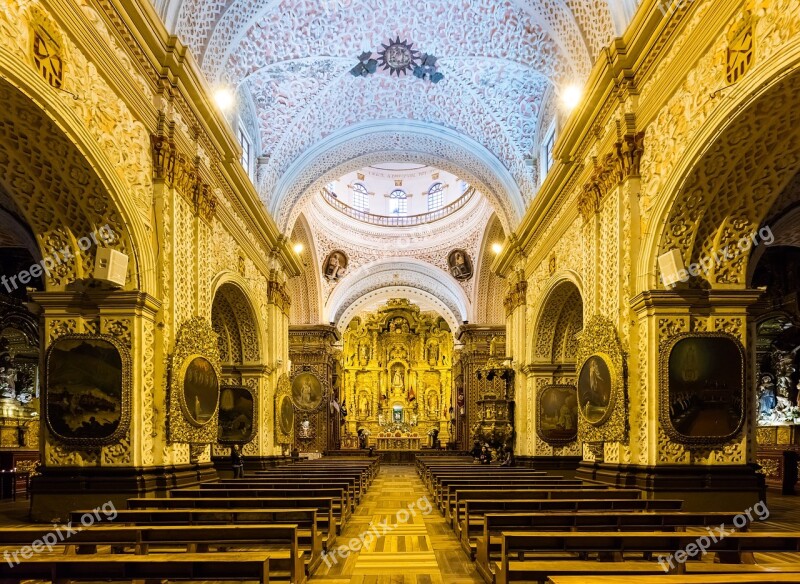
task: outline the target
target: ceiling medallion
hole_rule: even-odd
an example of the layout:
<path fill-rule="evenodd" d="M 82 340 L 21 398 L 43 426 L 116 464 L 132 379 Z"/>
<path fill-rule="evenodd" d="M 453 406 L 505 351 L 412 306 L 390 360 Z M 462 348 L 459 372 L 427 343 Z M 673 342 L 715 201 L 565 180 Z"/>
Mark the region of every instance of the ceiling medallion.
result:
<path fill-rule="evenodd" d="M 378 52 L 379 57 L 378 61 L 384 70 L 388 69 L 390 73 L 398 75 L 405 74 L 413 69 L 417 63 L 419 56 L 419 52 L 413 49 L 413 43 L 409 43 L 405 40 L 401 42 L 398 35 L 395 41 L 389 40 L 389 44 L 382 44 L 383 50 Z"/>

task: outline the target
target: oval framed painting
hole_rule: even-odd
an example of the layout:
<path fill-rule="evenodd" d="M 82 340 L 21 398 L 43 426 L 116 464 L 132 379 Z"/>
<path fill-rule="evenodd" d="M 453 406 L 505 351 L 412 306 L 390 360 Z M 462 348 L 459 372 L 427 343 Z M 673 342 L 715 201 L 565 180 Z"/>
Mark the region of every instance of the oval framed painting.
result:
<path fill-rule="evenodd" d="M 280 401 L 279 412 L 279 422 L 280 432 L 290 437 L 294 426 L 294 409 L 291 398 L 287 395 L 284 395 Z"/>
<path fill-rule="evenodd" d="M 322 385 L 318 377 L 312 373 L 308 372 L 303 372 L 296 375 L 292 380 L 291 389 L 292 400 L 296 408 L 303 411 L 316 411 L 320 407 L 323 397 L 323 390 Z"/>
<path fill-rule="evenodd" d="M 184 368 L 181 373 L 181 408 L 186 419 L 195 427 L 202 427 L 212 420 L 217 413 L 220 394 L 220 385 L 216 371 L 211 362 L 205 357 L 201 355 L 192 355 L 186 359 Z"/>
<path fill-rule="evenodd" d="M 598 426 L 606 422 L 612 412 L 615 399 L 614 385 L 614 367 L 609 357 L 601 353 L 597 353 L 588 357 L 580 367 L 577 390 L 578 406 L 581 417 L 591 424 Z"/>

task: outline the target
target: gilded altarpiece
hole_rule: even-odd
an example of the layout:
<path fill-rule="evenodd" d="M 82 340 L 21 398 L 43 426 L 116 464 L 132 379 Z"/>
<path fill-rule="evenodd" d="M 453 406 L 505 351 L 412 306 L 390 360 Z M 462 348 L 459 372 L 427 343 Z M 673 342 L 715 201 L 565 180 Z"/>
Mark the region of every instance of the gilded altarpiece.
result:
<path fill-rule="evenodd" d="M 339 413 L 332 404 L 338 403 L 339 379 L 337 372 L 337 351 L 334 344 L 340 339 L 337 328 L 326 325 L 316 325 L 312 326 L 298 325 L 289 328 L 289 354 L 291 365 L 289 388 L 286 393 L 291 400 L 293 393 L 298 394 L 292 404 L 294 418 L 292 423 L 293 437 L 293 445 L 301 452 L 321 453 L 339 447 Z M 319 397 L 315 393 L 308 404 L 303 404 L 303 396 L 294 389 L 302 389 L 302 381 L 306 378 L 310 379 L 317 378 L 321 387 Z M 276 414 L 279 426 L 283 417 L 288 427 L 289 412 L 287 404 L 284 416 L 282 411 Z M 311 374 L 313 378 L 307 375 L 295 384 L 295 379 L 304 374 Z M 288 436 L 291 432 L 282 432 L 278 431 L 281 435 Z"/>
<path fill-rule="evenodd" d="M 434 312 L 422 312 L 419 307 L 405 300 L 395 299 L 374 312 L 362 314 L 351 321 L 343 335 L 343 376 L 348 413 L 346 426 L 347 434 L 354 437 L 360 430 L 368 435 L 368 444 L 376 444 L 377 435 L 391 432 L 419 436 L 422 444 L 428 443 L 430 434 L 436 429 L 440 443 L 444 444 L 450 440 L 449 414 L 450 410 L 453 361 L 453 335 L 444 319 Z"/>

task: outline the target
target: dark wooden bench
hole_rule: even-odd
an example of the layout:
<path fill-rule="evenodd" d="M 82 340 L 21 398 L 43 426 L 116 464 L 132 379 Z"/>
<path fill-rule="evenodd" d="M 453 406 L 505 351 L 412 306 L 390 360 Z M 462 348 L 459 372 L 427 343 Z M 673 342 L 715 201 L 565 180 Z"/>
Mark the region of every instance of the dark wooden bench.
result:
<path fill-rule="evenodd" d="M 520 531 L 616 531 L 643 531 L 651 529 L 655 531 L 683 531 L 688 527 L 715 527 L 721 524 L 731 524 L 736 514 L 728 512 L 711 512 L 705 513 L 677 511 L 669 511 L 641 512 L 637 511 L 565 512 L 561 511 L 545 512 L 534 513 L 488 513 L 483 516 L 483 527 L 482 534 L 471 541 L 461 540 L 462 546 L 476 561 L 476 569 L 487 583 L 494 582 L 493 561 L 500 559 L 503 532 Z"/>
<path fill-rule="evenodd" d="M 520 489 L 510 488 L 504 490 L 501 485 L 490 490 L 458 489 L 446 508 L 445 518 L 451 520 L 452 527 L 456 529 L 460 522 L 459 517 L 463 517 L 465 506 L 464 502 L 468 500 L 529 500 L 552 499 L 621 499 L 626 500 L 637 499 L 641 498 L 641 491 L 634 489 L 617 489 L 592 486 L 540 489 L 536 488 Z"/>
<path fill-rule="evenodd" d="M 269 570 L 273 555 L 259 552 L 242 553 L 172 554 L 153 554 L 145 556 L 104 554 L 86 555 L 82 556 L 46 553 L 33 556 L 12 567 L 6 562 L 0 562 L 0 584 L 17 584 L 25 580 L 44 580 L 58 584 L 77 581 L 128 581 L 137 584 L 147 582 L 159 582 L 163 580 L 220 581 L 224 580 L 255 581 L 265 584 L 282 580 Z"/>
<path fill-rule="evenodd" d="M 483 516 L 487 513 L 508 513 L 521 512 L 525 513 L 540 512 L 579 512 L 618 511 L 622 512 L 645 511 L 679 511 L 683 504 L 683 500 L 673 499 L 577 499 L 519 500 L 481 500 L 465 501 L 463 518 L 456 529 L 456 533 L 460 540 L 470 541 L 483 533 Z"/>
<path fill-rule="evenodd" d="M 686 550 L 689 545 L 697 545 L 697 540 L 705 533 L 645 532 L 502 532 L 501 559 L 494 563 L 495 583 L 500 584 L 516 581 L 542 581 L 551 576 L 580 573 L 579 563 L 583 565 L 583 573 L 593 575 L 600 573 L 609 575 L 648 572 L 647 564 L 664 574 L 664 568 L 657 562 L 625 561 L 625 556 L 651 557 L 657 554 L 673 554 L 680 550 Z M 800 552 L 800 532 L 732 532 L 715 542 L 708 537 L 707 553 L 715 553 L 720 562 L 731 564 L 754 564 L 753 552 Z M 604 558 L 616 558 L 617 562 L 574 562 L 578 554 L 594 554 Z M 673 567 L 667 566 L 673 573 L 683 573 L 691 563 L 693 569 L 708 562 L 689 562 L 683 563 L 673 562 Z M 727 568 L 732 573 L 737 568 Z"/>
<path fill-rule="evenodd" d="M 96 554 L 99 546 L 110 546 L 112 552 L 128 548 L 138 555 L 146 555 L 158 549 L 171 552 L 176 548 L 183 549 L 188 553 L 207 552 L 210 548 L 251 547 L 267 547 L 263 551 L 270 556 L 270 571 L 274 574 L 285 574 L 288 580 L 301 584 L 305 579 L 304 553 L 298 548 L 297 525 L 250 525 L 168 526 L 158 525 L 136 526 L 99 525 L 88 528 L 73 527 L 77 530 L 62 541 L 53 542 L 53 546 L 81 554 Z M 0 531 L 0 546 L 18 548 L 10 550 L 9 556 L 15 561 L 23 558 L 16 551 L 36 541 L 44 541 L 53 531 L 52 527 L 21 527 Z"/>
<path fill-rule="evenodd" d="M 304 509 L 155 509 L 117 510 L 115 519 L 105 521 L 113 524 L 142 525 L 244 525 L 252 524 L 269 525 L 296 525 L 299 549 L 305 553 L 307 573 L 316 570 L 320 563 L 323 546 L 323 533 L 319 531 L 317 523 L 317 510 L 312 508 Z M 80 510 L 69 513 L 73 525 L 80 525 L 81 519 L 88 512 L 91 516 L 91 510 Z"/>
<path fill-rule="evenodd" d="M 196 488 L 187 488 L 173 489 L 169 492 L 171 497 L 182 498 L 212 498 L 216 499 L 227 498 L 280 498 L 284 499 L 324 497 L 334 499 L 333 512 L 340 520 L 343 525 L 348 520 L 351 512 L 349 501 L 346 495 L 346 489 L 340 488 L 274 488 L 240 489 L 212 488 L 204 489 Z"/>
<path fill-rule="evenodd" d="M 451 507 L 454 501 L 455 492 L 461 490 L 511 490 L 538 489 L 560 489 L 589 488 L 597 489 L 598 485 L 587 485 L 578 480 L 550 479 L 544 477 L 516 478 L 510 479 L 505 477 L 501 479 L 487 480 L 469 480 L 461 481 L 455 480 L 443 485 L 439 491 L 439 495 L 437 499 L 440 510 L 445 514 L 447 508 Z"/>
<path fill-rule="evenodd" d="M 194 498 L 132 498 L 127 500 L 128 509 L 199 509 L 208 510 L 229 509 L 234 510 L 259 509 L 300 509 L 311 508 L 317 511 L 317 526 L 323 534 L 323 547 L 328 550 L 333 543 L 340 527 L 333 512 L 333 499 L 329 497 L 296 498 L 292 499 L 274 498 L 220 498 L 216 499 Z"/>
<path fill-rule="evenodd" d="M 273 488 L 290 489 L 328 488 L 343 489 L 352 509 L 361 501 L 361 491 L 354 481 L 343 478 L 327 478 L 321 479 L 293 477 L 258 477 L 256 478 L 228 479 L 197 485 L 202 489 L 237 489 L 241 490 L 254 489 L 269 489 Z"/>
<path fill-rule="evenodd" d="M 282 468 L 271 471 L 259 471 L 255 474 L 246 476 L 241 479 L 226 479 L 226 481 L 231 480 L 262 481 L 277 479 L 316 480 L 330 480 L 339 481 L 344 480 L 353 483 L 356 491 L 361 495 L 369 488 L 369 480 L 367 475 L 363 472 L 343 470 L 339 471 L 317 470 L 308 471 L 299 469 L 291 470 L 283 470 Z"/>

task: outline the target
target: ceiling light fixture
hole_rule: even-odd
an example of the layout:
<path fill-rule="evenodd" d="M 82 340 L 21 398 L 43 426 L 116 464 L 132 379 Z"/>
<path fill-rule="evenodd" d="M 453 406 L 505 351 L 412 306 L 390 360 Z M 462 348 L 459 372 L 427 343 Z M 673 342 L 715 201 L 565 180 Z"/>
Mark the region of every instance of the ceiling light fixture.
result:
<path fill-rule="evenodd" d="M 304 245 L 301 243 L 297 243 L 293 246 L 293 250 L 298 254 L 302 253 L 304 249 Z"/>
<path fill-rule="evenodd" d="M 571 111 L 578 106 L 582 98 L 582 88 L 576 84 L 570 84 L 562 91 L 561 98 L 562 103 L 567 110 L 567 111 Z"/>
<path fill-rule="evenodd" d="M 499 243 L 493 243 L 491 247 L 492 251 L 496 254 L 498 254 L 502 252 L 503 248 L 503 246 Z"/>
<path fill-rule="evenodd" d="M 234 95 L 230 88 L 226 87 L 219 87 L 214 93 L 214 100 L 219 109 L 224 112 L 229 111 L 233 105 L 235 100 Z"/>

